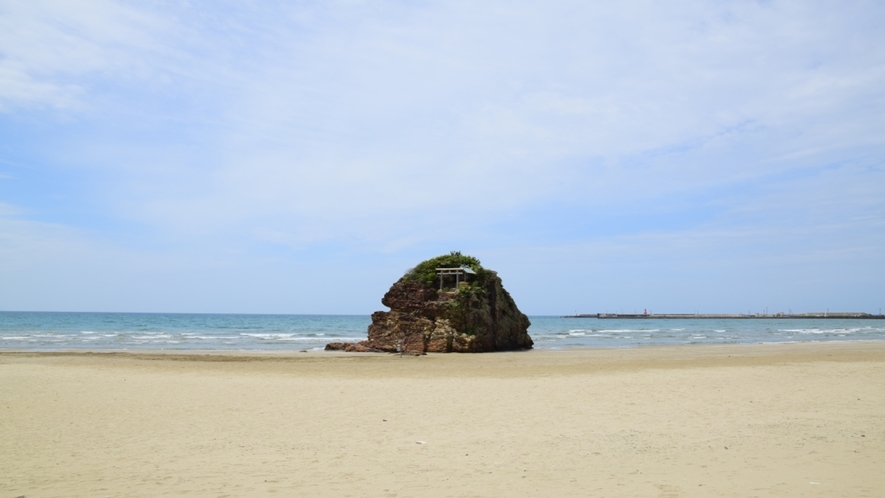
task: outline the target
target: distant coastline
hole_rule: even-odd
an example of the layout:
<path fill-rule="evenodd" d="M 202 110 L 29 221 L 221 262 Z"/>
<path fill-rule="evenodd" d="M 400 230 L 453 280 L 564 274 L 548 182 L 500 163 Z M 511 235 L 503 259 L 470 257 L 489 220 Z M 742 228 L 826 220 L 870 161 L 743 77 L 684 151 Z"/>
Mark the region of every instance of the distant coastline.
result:
<path fill-rule="evenodd" d="M 561 318 L 587 318 L 610 319 L 885 319 L 885 315 L 859 312 L 812 312 L 808 313 L 785 313 L 767 314 L 763 313 L 753 314 L 672 314 L 668 313 L 662 314 L 644 313 L 636 314 L 603 313 L 566 315 Z"/>

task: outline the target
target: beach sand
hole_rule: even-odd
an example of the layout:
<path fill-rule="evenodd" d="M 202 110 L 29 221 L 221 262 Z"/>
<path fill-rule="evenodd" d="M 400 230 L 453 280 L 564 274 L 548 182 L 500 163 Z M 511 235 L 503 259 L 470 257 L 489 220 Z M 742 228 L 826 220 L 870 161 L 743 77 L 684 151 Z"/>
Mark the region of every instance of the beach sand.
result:
<path fill-rule="evenodd" d="M 885 497 L 885 342 L 660 347 L 404 357 L 381 354 L 292 353 L 280 354 L 73 353 L 69 354 L 0 352 L 0 497 L 265 496 L 598 496 L 602 497 L 755 496 Z"/>

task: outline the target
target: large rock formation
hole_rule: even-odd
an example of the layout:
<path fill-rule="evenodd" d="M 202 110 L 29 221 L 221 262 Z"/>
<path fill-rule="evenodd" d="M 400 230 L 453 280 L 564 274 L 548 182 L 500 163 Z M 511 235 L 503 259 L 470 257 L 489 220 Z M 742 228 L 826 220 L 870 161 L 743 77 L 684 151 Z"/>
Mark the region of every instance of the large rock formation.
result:
<path fill-rule="evenodd" d="M 397 345 L 401 343 L 403 352 L 414 354 L 430 352 L 483 352 L 528 349 L 534 345 L 527 331 L 530 323 L 526 315 L 520 312 L 512 298 L 504 288 L 496 272 L 483 269 L 475 258 L 454 253 L 426 261 L 397 281 L 383 297 L 382 303 L 390 308 L 390 312 L 380 311 L 373 313 L 367 340 L 357 343 L 329 343 L 326 350 L 397 352 Z M 475 274 L 465 274 L 466 282 L 456 282 L 453 277 L 448 280 L 444 277 L 442 290 L 435 269 L 441 267 L 460 267 L 466 260 Z"/>

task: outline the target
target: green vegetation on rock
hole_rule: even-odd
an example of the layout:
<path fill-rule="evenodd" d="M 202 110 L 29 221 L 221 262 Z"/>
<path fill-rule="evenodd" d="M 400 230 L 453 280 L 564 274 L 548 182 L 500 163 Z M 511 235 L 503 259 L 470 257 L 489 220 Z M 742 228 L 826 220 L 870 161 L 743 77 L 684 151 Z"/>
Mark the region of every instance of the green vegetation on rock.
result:
<path fill-rule="evenodd" d="M 483 281 L 487 271 L 481 266 L 480 261 L 476 258 L 468 255 L 464 255 L 458 251 L 453 251 L 448 254 L 435 257 L 427 260 L 419 264 L 405 273 L 406 279 L 422 283 L 428 286 L 433 286 L 438 279 L 436 268 L 456 268 L 465 265 L 471 268 L 477 274 L 477 280 Z"/>

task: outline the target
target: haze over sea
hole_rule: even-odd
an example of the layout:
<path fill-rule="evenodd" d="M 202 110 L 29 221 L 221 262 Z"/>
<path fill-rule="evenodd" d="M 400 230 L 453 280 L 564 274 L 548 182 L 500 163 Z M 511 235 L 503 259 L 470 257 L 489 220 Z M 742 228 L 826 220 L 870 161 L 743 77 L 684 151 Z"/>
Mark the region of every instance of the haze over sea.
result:
<path fill-rule="evenodd" d="M 148 350 L 251 351 L 322 350 L 326 343 L 336 341 L 358 341 L 366 338 L 370 317 L 366 315 L 294 315 L 36 312 L 0 312 L 0 350 L 47 351 L 79 350 L 100 351 Z M 763 343 L 826 341 L 885 340 L 885 320 L 869 319 L 610 319 L 531 316 L 530 333 L 537 349 L 600 348 L 617 348 L 656 345 Z"/>

